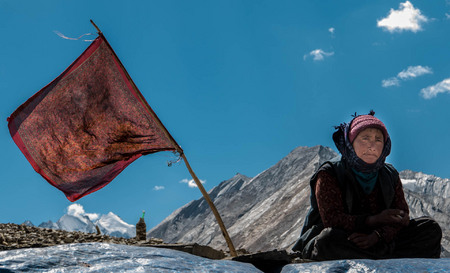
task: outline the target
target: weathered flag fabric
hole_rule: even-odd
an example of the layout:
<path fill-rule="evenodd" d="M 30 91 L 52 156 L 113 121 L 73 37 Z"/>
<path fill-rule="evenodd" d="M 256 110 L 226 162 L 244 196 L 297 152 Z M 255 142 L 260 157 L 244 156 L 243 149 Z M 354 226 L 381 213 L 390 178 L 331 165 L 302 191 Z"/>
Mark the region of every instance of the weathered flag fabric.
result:
<path fill-rule="evenodd" d="M 8 119 L 8 125 L 12 138 L 36 171 L 51 184 L 63 192 L 70 201 L 74 201 L 105 186 L 115 178 L 119 173 L 140 156 L 161 151 L 182 151 L 161 123 L 132 81 L 104 36 L 100 35 L 63 73 L 33 96 L 16 110 Z"/>

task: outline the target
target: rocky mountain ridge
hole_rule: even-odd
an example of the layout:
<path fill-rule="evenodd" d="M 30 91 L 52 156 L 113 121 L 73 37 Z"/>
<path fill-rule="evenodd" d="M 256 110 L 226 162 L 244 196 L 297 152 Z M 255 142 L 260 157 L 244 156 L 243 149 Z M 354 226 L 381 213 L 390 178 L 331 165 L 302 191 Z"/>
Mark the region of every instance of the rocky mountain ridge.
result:
<path fill-rule="evenodd" d="M 210 191 L 210 196 L 220 213 L 236 248 L 244 248 L 251 252 L 271 250 L 277 248 L 287 248 L 293 244 L 299 235 L 304 218 L 303 211 L 307 211 L 309 204 L 309 184 L 303 182 L 308 180 L 320 164 L 338 155 L 329 148 L 321 146 L 311 147 L 298 147 L 275 165 L 252 178 L 238 174 L 229 180 L 223 182 Z M 148 236 L 163 238 L 167 242 L 185 242 L 195 240 L 201 244 L 213 246 L 217 248 L 225 248 L 222 236 L 213 216 L 204 200 L 200 199 L 191 202 L 173 213 L 157 226 L 148 232 Z"/>
<path fill-rule="evenodd" d="M 251 252 L 264 251 L 275 249 L 290 249 L 298 238 L 309 207 L 309 179 L 318 167 L 324 162 L 338 156 L 331 148 L 320 146 L 313 147 L 298 147 L 272 167 L 252 178 L 239 174 L 213 188 L 209 194 L 221 215 L 236 248 L 244 248 Z M 157 226 L 148 232 L 148 236 L 161 238 L 166 242 L 195 242 L 218 249 L 227 249 L 224 240 L 213 215 L 204 199 L 193 201 L 178 209 Z M 427 215 L 434 217 L 440 224 L 444 232 L 443 247 L 450 250 L 450 215 L 449 186 L 450 180 L 406 170 L 399 173 L 404 183 L 405 197 L 410 207 L 411 217 Z M 449 256 L 448 252 L 444 250 L 442 255 Z"/>
<path fill-rule="evenodd" d="M 414 218 L 426 215 L 433 217 L 440 225 L 443 231 L 443 237 L 442 244 L 445 249 L 444 256 L 450 257 L 450 229 L 450 179 L 439 178 L 433 175 L 429 175 L 419 172 L 414 172 L 410 170 L 405 170 L 400 173 L 407 203 L 408 203 L 410 211 L 410 216 Z"/>

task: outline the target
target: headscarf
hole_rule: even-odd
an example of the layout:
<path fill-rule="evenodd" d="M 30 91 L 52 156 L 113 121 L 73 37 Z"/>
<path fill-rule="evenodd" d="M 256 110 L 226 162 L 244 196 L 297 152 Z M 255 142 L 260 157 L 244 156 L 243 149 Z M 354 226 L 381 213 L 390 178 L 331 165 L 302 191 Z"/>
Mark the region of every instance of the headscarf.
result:
<path fill-rule="evenodd" d="M 391 141 L 386 129 L 381 131 L 383 132 L 385 139 L 384 147 L 380 156 L 376 162 L 372 164 L 367 163 L 357 156 L 349 137 L 349 132 L 352 128 L 351 126 L 354 120 L 361 119 L 361 115 L 357 117 L 355 113 L 354 119 L 349 123 L 343 123 L 335 127 L 336 131 L 332 137 L 335 144 L 342 156 L 342 160 L 346 161 L 350 167 L 359 172 L 365 173 L 369 173 L 376 172 L 381 169 L 384 165 L 386 157 L 390 154 L 391 146 Z M 359 132 L 367 128 L 379 128 L 379 126 L 374 126 L 373 123 L 365 123 L 364 125 L 359 127 Z M 375 112 L 371 111 L 368 115 L 380 122 L 383 126 L 385 128 L 383 123 L 374 117 Z"/>

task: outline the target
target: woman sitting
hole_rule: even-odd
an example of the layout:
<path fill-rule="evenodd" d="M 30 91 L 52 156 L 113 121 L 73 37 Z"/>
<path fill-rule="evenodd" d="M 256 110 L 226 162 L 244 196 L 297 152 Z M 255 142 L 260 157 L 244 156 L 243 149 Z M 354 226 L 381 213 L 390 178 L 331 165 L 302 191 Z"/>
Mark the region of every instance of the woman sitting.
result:
<path fill-rule="evenodd" d="M 423 217 L 416 219 L 410 219 L 408 206 L 405 200 L 402 184 L 397 171 L 392 165 L 385 163 L 386 157 L 390 154 L 391 146 L 391 141 L 385 125 L 371 113 L 367 115 L 356 116 L 349 124 L 344 123 L 337 127 L 337 131 L 333 135 L 333 139 L 341 155 L 341 160 L 325 162 L 313 176 L 310 182 L 311 192 L 311 208 L 303 226 L 300 239 L 292 249 L 296 251 L 301 251 L 303 258 L 317 260 L 354 259 L 420 258 L 439 258 L 441 250 L 440 244 L 442 232 L 438 224 L 429 217 Z"/>

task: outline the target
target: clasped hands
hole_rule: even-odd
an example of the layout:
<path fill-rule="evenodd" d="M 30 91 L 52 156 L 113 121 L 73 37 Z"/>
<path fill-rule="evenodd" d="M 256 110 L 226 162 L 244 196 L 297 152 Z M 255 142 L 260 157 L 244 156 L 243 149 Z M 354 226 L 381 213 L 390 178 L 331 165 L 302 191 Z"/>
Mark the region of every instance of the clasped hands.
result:
<path fill-rule="evenodd" d="M 367 217 L 365 222 L 368 227 L 375 228 L 386 225 L 399 226 L 407 226 L 409 223 L 409 214 L 404 212 L 403 210 L 395 209 L 387 209 L 378 214 Z M 348 238 L 348 240 L 356 244 L 359 248 L 364 249 L 369 248 L 377 243 L 380 239 L 376 232 L 373 232 L 369 234 L 359 233 L 352 233 Z"/>

